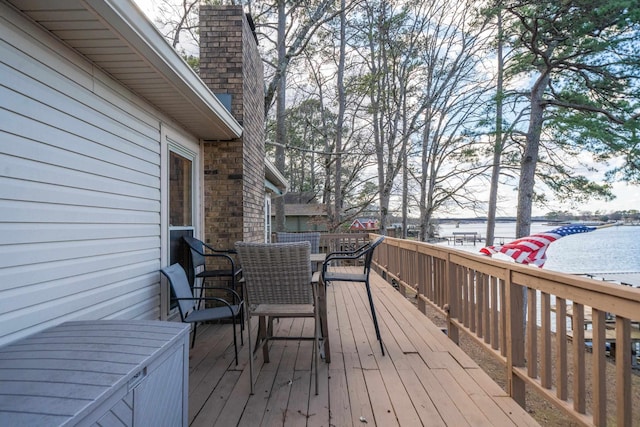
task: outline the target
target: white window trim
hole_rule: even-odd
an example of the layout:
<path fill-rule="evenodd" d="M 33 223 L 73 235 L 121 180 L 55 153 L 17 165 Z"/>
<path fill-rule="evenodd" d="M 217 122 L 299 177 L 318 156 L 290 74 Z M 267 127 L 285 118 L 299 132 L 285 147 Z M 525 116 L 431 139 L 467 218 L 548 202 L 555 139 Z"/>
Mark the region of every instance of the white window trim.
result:
<path fill-rule="evenodd" d="M 170 248 L 169 237 L 170 232 L 169 215 L 169 167 L 170 151 L 192 160 L 192 204 L 194 236 L 198 237 L 203 227 L 202 202 L 204 195 L 202 172 L 203 168 L 202 141 L 195 142 L 193 138 L 176 130 L 165 123 L 160 123 L 160 163 L 161 167 L 160 174 L 161 205 L 160 220 L 160 233 L 161 247 L 160 256 L 161 266 L 167 266 L 170 260 L 169 253 Z M 170 294 L 168 284 L 163 277 L 162 282 L 160 301 L 161 305 L 161 319 L 165 320 L 176 315 L 175 310 L 168 312 Z M 191 227 L 170 227 L 174 229 L 183 229 Z"/>
<path fill-rule="evenodd" d="M 264 213 L 264 221 L 265 239 L 265 243 L 271 243 L 272 227 L 272 220 L 271 216 L 272 204 L 271 196 L 268 191 L 265 196 Z"/>

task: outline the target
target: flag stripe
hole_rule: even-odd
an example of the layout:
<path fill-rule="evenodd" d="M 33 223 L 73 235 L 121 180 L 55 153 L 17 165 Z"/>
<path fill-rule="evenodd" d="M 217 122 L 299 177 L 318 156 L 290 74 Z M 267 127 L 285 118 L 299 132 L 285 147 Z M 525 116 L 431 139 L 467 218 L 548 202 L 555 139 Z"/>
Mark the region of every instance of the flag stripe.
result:
<path fill-rule="evenodd" d="M 546 260 L 546 250 L 551 243 L 561 238 L 569 235 L 594 231 L 597 227 L 590 227 L 578 224 L 563 226 L 544 233 L 540 233 L 514 240 L 515 241 L 502 245 L 488 246 L 480 249 L 480 253 L 490 256 L 497 253 L 503 253 L 512 258 L 517 262 L 523 264 L 532 264 L 542 268 Z"/>

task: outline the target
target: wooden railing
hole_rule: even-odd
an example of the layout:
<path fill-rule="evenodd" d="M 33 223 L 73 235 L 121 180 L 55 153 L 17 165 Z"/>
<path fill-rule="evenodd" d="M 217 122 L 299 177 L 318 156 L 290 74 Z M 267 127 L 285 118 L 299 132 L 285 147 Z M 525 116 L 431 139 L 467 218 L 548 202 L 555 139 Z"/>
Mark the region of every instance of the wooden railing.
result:
<path fill-rule="evenodd" d="M 401 292 L 417 292 L 418 306 L 424 313 L 427 304 L 434 306 L 447 317 L 449 338 L 458 343 L 460 332 L 466 333 L 488 349 L 505 366 L 508 394 L 525 407 L 525 386 L 533 387 L 580 425 L 604 426 L 609 421 L 621 426 L 640 425 L 638 401 L 632 402 L 632 341 L 639 339 L 634 325 L 640 317 L 640 289 L 603 282 L 498 260 L 442 246 L 387 237 L 374 254 L 374 267 L 384 277 L 398 286 Z M 615 390 L 607 390 L 607 369 L 615 369 Z M 585 362 L 585 344 L 592 341 L 591 366 Z M 607 393 L 614 394 L 615 405 L 607 411 Z M 615 346 L 615 362 L 605 347 L 612 342 Z M 591 310 L 591 319 L 585 320 L 585 311 Z M 567 323 L 567 310 L 572 313 Z M 613 323 L 606 321 L 614 317 Z"/>
<path fill-rule="evenodd" d="M 320 239 L 320 252 L 326 253 L 338 251 L 347 251 L 355 249 L 370 241 L 369 233 L 342 233 L 332 234 L 322 233 Z"/>

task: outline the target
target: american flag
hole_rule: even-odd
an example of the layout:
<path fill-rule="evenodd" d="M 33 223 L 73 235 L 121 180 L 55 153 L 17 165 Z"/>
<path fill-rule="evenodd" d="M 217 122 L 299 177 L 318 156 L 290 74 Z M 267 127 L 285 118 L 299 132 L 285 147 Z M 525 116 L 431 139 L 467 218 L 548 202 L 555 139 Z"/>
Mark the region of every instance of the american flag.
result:
<path fill-rule="evenodd" d="M 554 229 L 549 231 L 528 236 L 503 245 L 488 246 L 479 250 L 482 254 L 490 256 L 497 253 L 503 253 L 513 258 L 517 263 L 534 265 L 542 268 L 546 260 L 546 251 L 549 245 L 555 241 L 563 237 L 574 234 L 590 232 L 598 228 L 576 224 L 571 224 Z"/>

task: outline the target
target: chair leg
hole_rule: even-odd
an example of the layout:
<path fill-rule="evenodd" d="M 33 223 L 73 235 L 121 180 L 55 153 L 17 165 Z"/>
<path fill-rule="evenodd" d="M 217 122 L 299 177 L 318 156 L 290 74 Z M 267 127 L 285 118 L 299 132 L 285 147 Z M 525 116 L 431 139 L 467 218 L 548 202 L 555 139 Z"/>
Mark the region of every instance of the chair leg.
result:
<path fill-rule="evenodd" d="M 319 306 L 320 338 L 322 341 L 324 347 L 321 355 L 324 359 L 326 363 L 330 363 L 331 359 L 330 346 L 328 333 L 327 312 L 327 304 L 326 287 L 322 282 L 319 287 L 318 306 Z"/>
<path fill-rule="evenodd" d="M 250 315 L 247 309 L 247 321 L 248 335 L 249 346 L 248 344 L 249 350 L 249 356 L 250 378 L 250 394 L 253 395 L 254 393 L 254 382 L 253 377 L 254 377 L 253 373 L 254 369 L 254 358 L 252 342 L 250 335 L 251 330 Z"/>
<path fill-rule="evenodd" d="M 371 311 L 375 329 L 376 335 L 381 347 L 382 355 L 385 355 L 383 343 L 381 337 L 379 328 L 376 314 L 372 296 L 369 283 L 367 280 L 365 283 Z"/>
<path fill-rule="evenodd" d="M 232 318 L 233 332 L 234 349 L 235 353 L 235 365 L 238 366 L 238 349 L 237 345 L 236 328 L 236 318 L 235 316 Z"/>
<path fill-rule="evenodd" d="M 266 327 L 264 339 L 263 350 L 263 356 L 265 364 L 270 362 L 269 349 L 269 341 L 272 336 L 273 338 L 273 317 L 268 317 L 266 320 Z"/>
<path fill-rule="evenodd" d="M 244 287 L 242 283 L 239 284 L 235 279 L 235 275 L 232 271 L 232 278 L 231 280 L 232 288 L 235 292 L 239 293 L 241 302 L 242 301 L 244 301 Z M 245 309 L 243 305 L 240 309 L 240 318 L 242 319 L 241 326 L 242 330 L 244 330 L 244 313 Z M 238 291 L 238 287 L 240 291 L 238 292 Z"/>
<path fill-rule="evenodd" d="M 319 393 L 319 386 L 318 382 L 319 376 L 318 372 L 319 368 L 319 347 L 320 343 L 319 336 L 319 318 L 317 309 L 315 315 L 315 320 L 314 324 L 315 328 L 314 344 L 313 353 L 314 360 L 313 363 L 315 371 L 315 394 L 318 395 Z"/>
<path fill-rule="evenodd" d="M 193 323 L 193 334 L 191 344 L 191 348 L 193 348 L 195 343 L 197 328 L 197 323 Z"/>
<path fill-rule="evenodd" d="M 241 346 L 245 345 L 243 339 L 244 323 L 243 309 L 242 307 L 238 314 L 240 321 L 241 329 L 240 327 L 241 342 Z"/>

